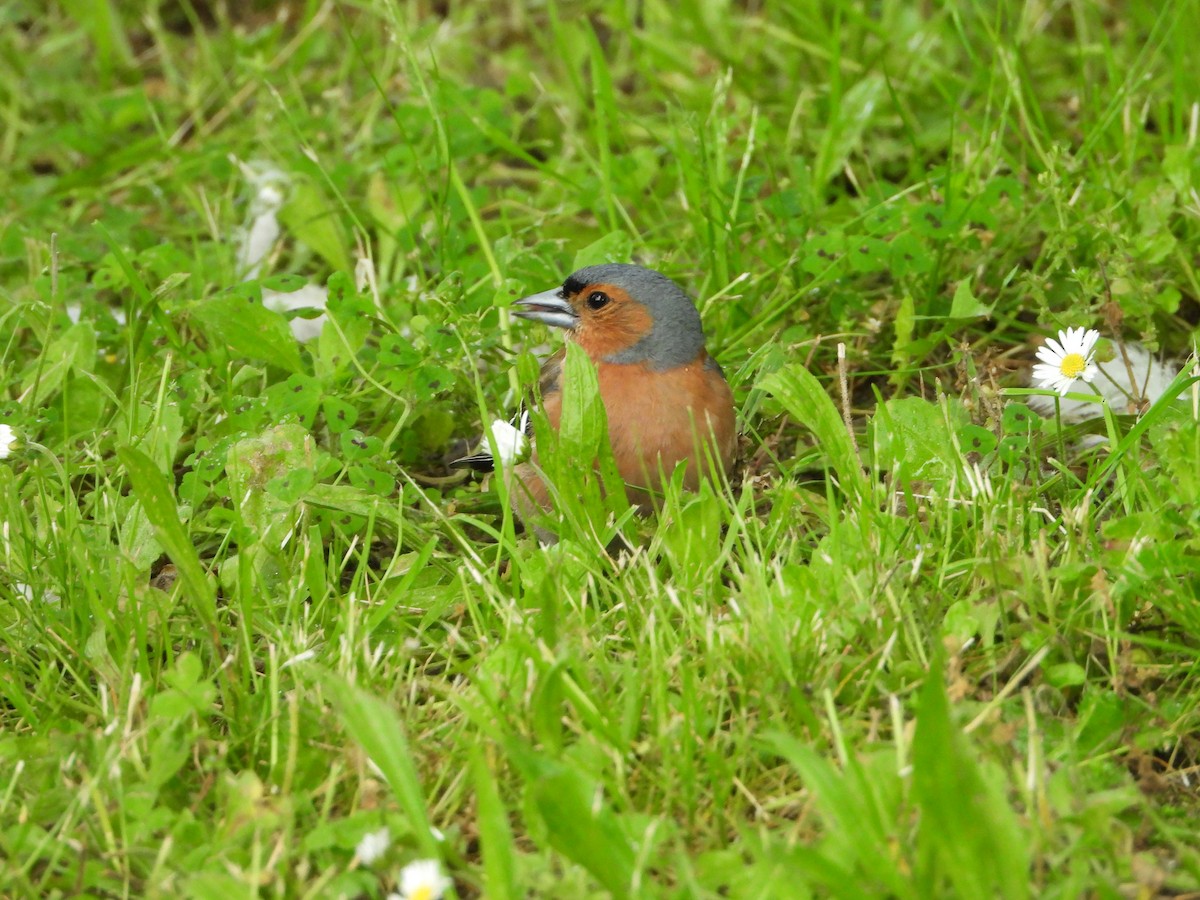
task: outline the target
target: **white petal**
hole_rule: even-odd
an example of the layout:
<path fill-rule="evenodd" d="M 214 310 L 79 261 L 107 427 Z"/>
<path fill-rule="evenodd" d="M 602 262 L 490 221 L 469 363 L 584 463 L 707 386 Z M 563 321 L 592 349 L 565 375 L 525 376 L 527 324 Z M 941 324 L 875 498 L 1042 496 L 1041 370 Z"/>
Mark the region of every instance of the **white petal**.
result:
<path fill-rule="evenodd" d="M 1040 382 L 1040 387 L 1051 387 L 1056 384 L 1060 376 L 1060 371 L 1056 366 L 1038 363 L 1034 365 L 1032 372 L 1032 376 L 1035 381 Z"/>
<path fill-rule="evenodd" d="M 1091 383 L 1098 373 L 1098 367 L 1093 363 L 1089 363 L 1085 368 L 1080 377 L 1085 381 Z"/>
<path fill-rule="evenodd" d="M 375 832 L 369 832 L 363 836 L 356 848 L 356 855 L 361 862 L 366 865 L 371 865 L 385 854 L 390 844 L 390 831 L 386 826 Z"/>
<path fill-rule="evenodd" d="M 1090 356 L 1101 334 L 1097 330 L 1093 329 L 1087 331 L 1083 337 L 1082 344 L 1081 354 L 1086 357 Z"/>
<path fill-rule="evenodd" d="M 292 292 L 280 292 L 263 288 L 262 295 L 264 307 L 279 312 L 285 312 L 297 309 L 325 309 L 327 305 L 327 287 L 309 283 Z M 320 336 L 327 317 L 322 315 L 310 319 L 301 317 L 290 319 L 288 324 L 294 336 L 299 342 L 304 343 Z"/>
<path fill-rule="evenodd" d="M 256 217 L 248 228 L 241 236 L 238 249 L 238 269 L 247 278 L 256 278 L 260 275 L 263 261 L 279 239 L 281 228 L 274 212 L 270 211 Z"/>
<path fill-rule="evenodd" d="M 1045 342 L 1045 346 L 1049 347 L 1056 358 L 1060 359 L 1068 354 L 1063 345 L 1053 338 L 1046 338 Z M 1065 335 L 1061 332 L 1059 337 L 1065 339 Z"/>
<path fill-rule="evenodd" d="M 1037 358 L 1047 365 L 1057 369 L 1060 367 L 1063 358 L 1063 354 L 1058 354 L 1046 346 L 1039 348 L 1036 354 Z"/>

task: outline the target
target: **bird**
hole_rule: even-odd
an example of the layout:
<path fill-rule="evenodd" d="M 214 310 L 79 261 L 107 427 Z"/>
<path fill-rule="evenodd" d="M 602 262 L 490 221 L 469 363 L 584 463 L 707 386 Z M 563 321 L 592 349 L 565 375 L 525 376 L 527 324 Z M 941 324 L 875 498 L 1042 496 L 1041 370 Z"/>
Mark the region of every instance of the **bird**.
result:
<path fill-rule="evenodd" d="M 699 312 L 688 294 L 665 274 L 638 265 L 609 263 L 584 267 L 567 276 L 562 285 L 515 301 L 511 309 L 516 317 L 566 330 L 566 338 L 582 348 L 596 367 L 600 397 L 605 408 L 614 461 L 631 500 L 642 515 L 653 510 L 664 483 L 679 463 L 686 462 L 683 487 L 695 491 L 703 478 L 717 476 L 712 463 L 728 476 L 736 459 L 737 435 L 733 396 L 721 366 L 708 352 Z M 511 469 L 519 489 L 511 492 L 515 511 L 523 518 L 551 508 L 551 492 L 538 470 L 535 445 L 532 459 Z M 551 427 L 558 429 L 562 410 L 561 378 L 566 346 L 543 363 L 539 380 L 542 409 Z M 453 467 L 492 472 L 496 463 L 486 445 L 480 452 L 449 463 Z M 508 429 L 507 450 L 529 434 L 527 414 L 518 429 Z"/>

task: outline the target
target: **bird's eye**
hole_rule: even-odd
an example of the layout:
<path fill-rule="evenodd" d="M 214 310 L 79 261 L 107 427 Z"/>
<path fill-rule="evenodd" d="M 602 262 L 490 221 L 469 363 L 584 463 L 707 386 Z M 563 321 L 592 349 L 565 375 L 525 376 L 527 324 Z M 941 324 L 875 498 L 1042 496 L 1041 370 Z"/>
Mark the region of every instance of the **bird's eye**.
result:
<path fill-rule="evenodd" d="M 610 302 L 610 298 L 606 293 L 599 291 L 594 291 L 588 297 L 586 302 L 590 309 L 597 310 L 601 308 Z"/>

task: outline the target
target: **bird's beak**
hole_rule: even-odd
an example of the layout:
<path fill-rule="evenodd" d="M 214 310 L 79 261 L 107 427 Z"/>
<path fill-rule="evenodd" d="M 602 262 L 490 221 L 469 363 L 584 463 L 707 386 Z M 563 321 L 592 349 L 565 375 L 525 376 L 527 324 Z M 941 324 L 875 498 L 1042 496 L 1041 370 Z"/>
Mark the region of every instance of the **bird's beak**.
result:
<path fill-rule="evenodd" d="M 562 297 L 562 288 L 554 288 L 516 301 L 512 304 L 514 315 L 555 327 L 573 329 L 579 324 L 579 318 L 568 301 Z"/>

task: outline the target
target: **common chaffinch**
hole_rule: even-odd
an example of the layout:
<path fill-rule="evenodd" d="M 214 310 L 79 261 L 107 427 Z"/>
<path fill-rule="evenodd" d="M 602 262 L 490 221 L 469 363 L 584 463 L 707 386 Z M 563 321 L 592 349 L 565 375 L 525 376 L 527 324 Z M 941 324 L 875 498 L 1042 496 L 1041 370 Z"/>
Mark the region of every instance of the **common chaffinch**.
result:
<path fill-rule="evenodd" d="M 709 462 L 715 458 L 724 473 L 729 473 L 735 457 L 737 438 L 732 394 L 721 367 L 707 351 L 699 313 L 688 295 L 664 274 L 635 265 L 605 264 L 583 268 L 570 275 L 561 286 L 514 302 L 514 315 L 567 330 L 567 339 L 582 347 L 596 367 L 600 395 L 606 411 L 610 443 L 618 472 L 627 485 L 629 498 L 645 513 L 651 509 L 664 481 L 681 461 L 687 463 L 682 484 L 695 491 L 702 477 L 711 475 Z M 540 475 L 535 450 L 531 460 L 512 469 L 516 484 L 510 483 L 514 507 L 523 518 L 550 507 L 550 491 Z M 566 347 L 544 362 L 539 382 L 544 414 L 552 427 L 558 429 L 562 410 L 561 376 Z M 480 452 L 450 464 L 492 472 L 495 463 L 486 445 Z"/>

